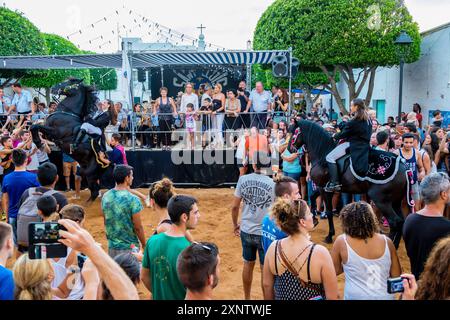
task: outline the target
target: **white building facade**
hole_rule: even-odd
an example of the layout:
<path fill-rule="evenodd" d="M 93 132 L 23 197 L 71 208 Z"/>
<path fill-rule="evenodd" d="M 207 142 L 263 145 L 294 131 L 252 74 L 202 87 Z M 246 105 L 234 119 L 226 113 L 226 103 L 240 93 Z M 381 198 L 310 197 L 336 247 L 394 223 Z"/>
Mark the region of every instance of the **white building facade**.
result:
<path fill-rule="evenodd" d="M 422 108 L 423 120 L 423 124 L 428 124 L 430 112 L 438 109 L 444 112 L 450 112 L 450 23 L 449 23 L 422 33 L 421 58 L 413 64 L 405 64 L 404 68 L 403 101 L 402 112 L 411 112 L 414 103 L 420 104 Z M 387 116 L 392 116 L 396 117 L 398 114 L 400 72 L 398 67 L 391 68 L 378 68 L 370 107 L 377 111 L 377 117 L 379 121 L 383 123 L 387 121 Z M 348 90 L 344 81 L 341 81 L 338 86 L 341 97 L 345 100 L 345 104 L 348 108 L 349 102 L 349 97 Z M 324 105 L 331 106 L 331 96 L 323 96 L 322 100 Z M 362 91 L 360 98 L 365 98 L 367 91 L 367 84 Z M 338 110 L 337 104 L 333 97 L 333 106 L 335 110 Z"/>

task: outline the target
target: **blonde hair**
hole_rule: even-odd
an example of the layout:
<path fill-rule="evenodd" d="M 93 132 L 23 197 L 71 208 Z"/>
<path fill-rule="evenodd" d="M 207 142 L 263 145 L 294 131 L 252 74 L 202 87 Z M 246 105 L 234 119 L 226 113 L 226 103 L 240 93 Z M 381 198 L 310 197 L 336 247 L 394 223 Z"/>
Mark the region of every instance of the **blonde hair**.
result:
<path fill-rule="evenodd" d="M 220 91 L 221 93 L 223 89 L 223 88 L 221 84 L 219 83 L 218 83 L 214 86 L 217 87 L 218 87 Z"/>
<path fill-rule="evenodd" d="M 307 203 L 303 200 L 292 201 L 282 198 L 278 198 L 274 204 L 271 210 L 271 215 L 275 220 L 276 224 L 279 226 L 282 231 L 289 235 L 293 235 L 299 233 L 300 231 L 298 223 L 300 219 L 305 219 L 306 215 L 309 210 Z"/>
<path fill-rule="evenodd" d="M 13 275 L 16 288 L 15 291 L 15 300 L 52 300 L 53 296 L 52 294 L 51 283 L 49 280 L 49 276 L 52 271 L 52 267 L 47 259 L 33 260 L 29 259 L 28 254 L 23 254 L 15 263 L 13 269 Z"/>

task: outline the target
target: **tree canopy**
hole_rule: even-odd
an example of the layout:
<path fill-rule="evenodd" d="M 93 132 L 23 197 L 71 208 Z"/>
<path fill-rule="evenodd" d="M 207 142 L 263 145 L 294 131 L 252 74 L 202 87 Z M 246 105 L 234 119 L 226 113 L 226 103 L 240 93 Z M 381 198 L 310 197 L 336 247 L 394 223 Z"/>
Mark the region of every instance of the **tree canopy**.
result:
<path fill-rule="evenodd" d="M 73 77 L 85 80 L 85 83 L 90 83 L 90 74 L 88 69 L 64 69 L 62 70 L 53 70 L 43 71 L 39 70 L 35 71 L 29 71 L 27 75 L 23 78 L 22 83 L 26 86 L 37 88 L 45 88 L 47 89 L 65 80 L 70 77 Z M 81 52 L 74 44 L 60 36 L 52 34 L 43 34 L 47 46 L 49 50 L 49 54 L 56 55 L 81 54 Z"/>
<path fill-rule="evenodd" d="M 17 12 L 11 10 L 4 7 L 0 7 L 0 55 L 5 56 L 44 55 L 48 53 L 45 41 L 40 32 L 30 21 Z M 0 70 L 0 77 L 8 78 L 13 77 L 20 77 L 24 75 L 26 71 L 4 70 Z"/>
<path fill-rule="evenodd" d="M 254 36 L 254 45 L 256 49 L 286 49 L 293 46 L 293 55 L 298 58 L 303 66 L 314 68 L 319 68 L 328 79 L 330 84 L 328 88 L 334 95 L 342 111 L 346 111 L 337 88 L 336 76 L 338 73 L 348 86 L 351 100 L 359 96 L 365 84 L 370 86 L 365 100 L 370 103 L 377 67 L 384 66 L 391 67 L 399 64 L 398 50 L 393 42 L 403 29 L 411 36 L 413 43 L 405 54 L 405 61 L 409 63 L 418 60 L 420 56 L 420 46 L 421 40 L 417 23 L 414 22 L 406 7 L 397 0 L 276 0 L 261 17 L 257 25 Z"/>
<path fill-rule="evenodd" d="M 103 68 L 101 69 L 91 69 L 90 71 L 91 81 L 90 79 L 91 84 L 95 86 L 96 90 L 105 90 L 103 91 L 112 90 L 116 90 L 118 85 L 118 81 L 117 74 L 115 69 L 107 68 Z"/>

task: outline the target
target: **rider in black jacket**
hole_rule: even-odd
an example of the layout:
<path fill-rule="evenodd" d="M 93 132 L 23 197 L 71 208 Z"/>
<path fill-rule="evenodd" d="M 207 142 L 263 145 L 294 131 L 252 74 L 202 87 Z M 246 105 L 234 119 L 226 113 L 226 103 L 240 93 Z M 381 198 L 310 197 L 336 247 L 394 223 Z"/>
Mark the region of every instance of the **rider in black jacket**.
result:
<path fill-rule="evenodd" d="M 335 192 L 340 191 L 341 186 L 338 168 L 336 161 L 346 154 L 347 149 L 350 148 L 350 152 L 353 168 L 358 175 L 365 176 L 368 169 L 368 163 L 370 144 L 370 139 L 372 132 L 372 128 L 367 111 L 366 112 L 365 102 L 361 99 L 356 99 L 352 101 L 351 110 L 353 116 L 351 120 L 346 122 L 341 132 L 335 135 L 334 139 L 338 141 L 343 139 L 347 141 L 337 146 L 326 158 L 328 165 L 330 177 L 330 181 L 324 191 L 331 192 Z"/>
<path fill-rule="evenodd" d="M 104 135 L 104 131 L 109 124 L 115 125 L 117 122 L 117 115 L 115 111 L 113 102 L 108 100 L 103 102 L 101 108 L 92 115 L 87 116 L 76 137 L 71 150 L 75 150 L 78 146 L 78 144 L 82 142 L 85 135 L 87 134 L 91 135 L 95 137 L 94 141 L 96 142 L 95 146 L 96 148 L 100 146 L 100 150 L 95 150 L 106 152 L 106 147 Z M 101 138 L 101 143 L 99 146 L 98 142 Z"/>

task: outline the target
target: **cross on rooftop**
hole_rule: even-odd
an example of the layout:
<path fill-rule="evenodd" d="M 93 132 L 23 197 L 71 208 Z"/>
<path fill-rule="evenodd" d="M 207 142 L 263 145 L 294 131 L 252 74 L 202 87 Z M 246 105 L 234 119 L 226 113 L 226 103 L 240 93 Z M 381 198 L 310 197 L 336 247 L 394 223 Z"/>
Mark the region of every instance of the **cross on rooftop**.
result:
<path fill-rule="evenodd" d="M 201 30 L 201 34 L 203 34 L 203 29 L 205 29 L 207 28 L 203 26 L 203 25 L 202 23 L 200 27 L 196 27 Z"/>

